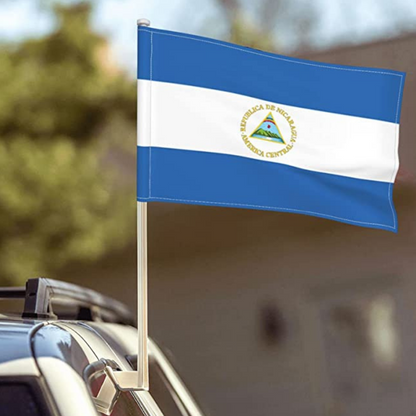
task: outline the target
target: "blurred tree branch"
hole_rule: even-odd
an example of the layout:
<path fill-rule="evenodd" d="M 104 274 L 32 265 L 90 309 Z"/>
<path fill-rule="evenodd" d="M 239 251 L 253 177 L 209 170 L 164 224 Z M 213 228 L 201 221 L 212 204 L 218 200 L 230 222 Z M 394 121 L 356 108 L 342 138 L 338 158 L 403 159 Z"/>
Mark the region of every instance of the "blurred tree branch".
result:
<path fill-rule="evenodd" d="M 291 50 L 295 49 L 298 52 L 312 48 L 316 39 L 316 34 L 322 21 L 322 16 L 326 15 L 326 7 L 324 3 L 312 2 L 305 0 L 258 0 L 254 4 L 243 0 L 217 0 L 229 27 L 229 33 L 228 40 L 259 49 L 281 51 L 284 45 L 289 45 Z M 385 21 L 383 31 L 390 35 L 414 31 L 414 23 L 416 15 L 416 8 L 414 2 L 403 0 L 392 2 L 388 0 L 375 1 L 369 0 L 364 0 L 352 5 L 348 2 L 339 0 L 331 2 L 332 15 L 341 16 L 337 20 L 346 28 L 343 36 L 335 35 L 339 43 L 349 43 L 355 38 L 354 34 L 359 31 L 363 32 L 365 28 L 362 24 L 362 13 L 371 13 L 371 19 L 377 21 L 377 17 L 389 16 Z M 377 33 L 376 28 L 373 33 Z"/>
<path fill-rule="evenodd" d="M 279 40 L 279 35 L 275 33 L 277 30 L 292 36 L 295 43 L 300 47 L 307 43 L 317 21 L 317 13 L 316 8 L 312 3 L 301 0 L 296 1 L 278 0 L 261 0 L 256 2 L 256 6 L 252 13 L 243 13 L 244 8 L 242 0 L 217 0 L 225 15 L 230 29 L 229 40 L 232 42 L 259 49 L 271 51 L 279 50 L 279 42 L 274 39 Z"/>

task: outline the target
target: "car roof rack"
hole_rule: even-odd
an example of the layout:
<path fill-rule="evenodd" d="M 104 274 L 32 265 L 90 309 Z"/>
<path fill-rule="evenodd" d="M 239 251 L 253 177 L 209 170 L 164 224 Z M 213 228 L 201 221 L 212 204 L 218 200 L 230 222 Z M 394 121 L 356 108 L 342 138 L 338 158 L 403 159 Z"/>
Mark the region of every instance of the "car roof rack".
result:
<path fill-rule="evenodd" d="M 40 319 L 57 319 L 57 315 L 53 314 L 52 301 L 56 304 L 64 304 L 78 307 L 78 312 L 75 316 L 76 320 L 93 321 L 106 321 L 120 323 L 130 325 L 135 325 L 134 319 L 128 308 L 122 303 L 109 297 L 100 294 L 93 290 L 69 283 L 42 277 L 30 279 L 26 283 L 26 287 L 18 287 L 0 288 L 0 299 L 24 299 L 24 310 L 22 314 L 22 318 Z"/>

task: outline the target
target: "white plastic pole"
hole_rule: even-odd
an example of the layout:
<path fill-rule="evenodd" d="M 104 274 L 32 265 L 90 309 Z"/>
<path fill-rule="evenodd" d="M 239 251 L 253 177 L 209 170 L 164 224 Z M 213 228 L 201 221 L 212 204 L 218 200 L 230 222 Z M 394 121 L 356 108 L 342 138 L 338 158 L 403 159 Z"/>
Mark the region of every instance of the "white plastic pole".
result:
<path fill-rule="evenodd" d="M 148 390 L 149 386 L 148 363 L 148 350 L 147 346 L 148 338 L 148 277 L 147 250 L 147 203 L 141 202 L 137 202 L 137 237 L 138 259 L 138 281 L 137 285 L 138 291 L 138 314 L 137 318 L 138 338 L 138 347 L 137 366 L 139 382 L 139 389 Z"/>
<path fill-rule="evenodd" d="M 137 202 L 137 279 L 138 299 L 137 297 L 138 308 L 137 323 L 138 333 L 138 353 L 137 358 L 138 386 L 140 390 L 149 390 L 149 374 L 148 351 L 148 259 L 147 248 L 148 244 L 147 227 L 147 203 L 141 202 Z M 149 26 L 150 22 L 146 19 L 139 19 L 137 22 L 138 26 Z M 138 108 L 139 112 L 143 110 Z M 138 130 L 140 132 L 140 125 Z"/>

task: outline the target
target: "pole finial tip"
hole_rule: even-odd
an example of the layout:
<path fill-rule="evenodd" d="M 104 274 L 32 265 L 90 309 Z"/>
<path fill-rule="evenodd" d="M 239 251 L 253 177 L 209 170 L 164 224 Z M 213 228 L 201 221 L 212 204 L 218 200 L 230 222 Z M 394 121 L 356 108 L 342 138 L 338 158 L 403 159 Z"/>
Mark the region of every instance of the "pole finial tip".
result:
<path fill-rule="evenodd" d="M 140 26 L 150 26 L 150 21 L 148 19 L 142 18 L 137 20 L 137 25 Z"/>

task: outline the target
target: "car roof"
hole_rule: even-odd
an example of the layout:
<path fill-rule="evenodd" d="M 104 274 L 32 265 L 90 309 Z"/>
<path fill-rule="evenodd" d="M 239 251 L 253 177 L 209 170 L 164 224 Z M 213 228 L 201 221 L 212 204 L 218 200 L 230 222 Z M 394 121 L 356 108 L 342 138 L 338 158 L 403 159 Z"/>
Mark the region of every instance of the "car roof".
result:
<path fill-rule="evenodd" d="M 107 323 L 94 323 L 86 321 L 64 320 L 30 320 L 2 315 L 0 315 L 0 364 L 10 361 L 26 358 L 32 358 L 37 355 L 59 358 L 64 361 L 70 361 L 70 357 L 82 342 L 72 333 L 75 328 L 78 331 L 82 330 L 92 333 L 88 338 L 93 341 L 96 349 L 100 344 L 107 346 L 109 339 L 96 330 L 101 326 L 105 326 Z M 36 355 L 33 348 L 34 344 L 34 340 L 36 340 Z M 122 327 L 126 325 L 115 324 L 111 325 Z M 38 337 L 38 333 L 42 336 Z"/>
<path fill-rule="evenodd" d="M 32 357 L 32 354 L 30 346 L 30 334 L 33 329 L 39 322 L 33 321 L 27 321 L 22 319 L 7 317 L 1 314 L 0 319 L 0 363 L 2 363 L 13 360 Z"/>
<path fill-rule="evenodd" d="M 75 336 L 70 330 L 69 326 L 83 322 L 84 327 L 88 327 L 88 322 L 94 321 L 119 323 L 123 325 L 133 325 L 134 319 L 128 308 L 123 304 L 111 298 L 104 296 L 97 292 L 71 284 L 50 279 L 38 278 L 28 280 L 25 287 L 16 287 L 0 288 L 0 298 L 9 301 L 24 300 L 24 305 L 19 314 L 0 314 L 0 364 L 9 361 L 34 357 L 34 335 L 42 328 L 48 326 L 48 329 L 41 331 L 44 338 L 43 342 L 35 342 L 39 346 L 37 352 L 43 356 L 60 357 L 65 361 L 70 357 L 77 344 L 83 344 L 80 340 L 74 341 Z M 106 340 L 102 338 L 97 342 L 105 344 Z M 68 323 L 67 327 L 60 325 L 64 322 Z M 90 331 L 94 331 L 90 326 Z"/>
<path fill-rule="evenodd" d="M 133 325 L 135 320 L 128 307 L 122 303 L 110 297 L 101 294 L 91 289 L 68 283 L 56 280 L 44 278 L 36 278 L 27 280 L 25 287 L 10 287 L 0 288 L 0 299 L 13 300 L 19 299 L 24 300 L 24 306 L 21 312 L 21 316 L 27 319 L 56 319 L 57 317 L 52 308 L 52 303 L 54 306 L 59 305 L 65 309 L 69 307 L 72 311 L 64 316 L 60 312 L 59 319 L 91 320 L 95 319 L 112 322 L 128 324 Z"/>

